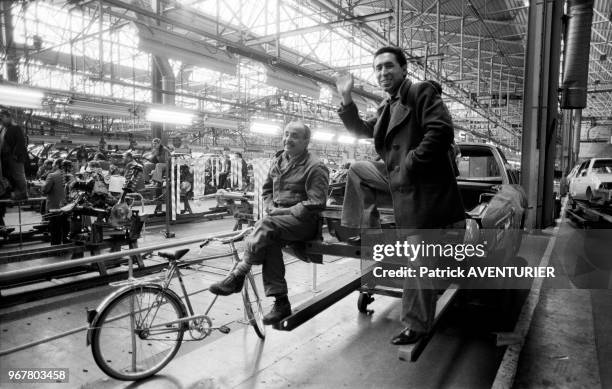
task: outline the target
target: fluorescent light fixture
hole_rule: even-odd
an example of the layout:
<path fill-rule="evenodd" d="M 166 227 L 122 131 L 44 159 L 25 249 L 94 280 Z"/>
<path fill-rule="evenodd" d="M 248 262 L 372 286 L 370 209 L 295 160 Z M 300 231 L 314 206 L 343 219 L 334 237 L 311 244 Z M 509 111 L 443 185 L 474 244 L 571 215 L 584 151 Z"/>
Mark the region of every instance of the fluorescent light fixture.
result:
<path fill-rule="evenodd" d="M 255 121 L 250 124 L 250 131 L 256 133 L 264 134 L 269 135 L 277 135 L 280 131 L 280 127 L 277 123 L 271 122 L 267 122 Z"/>
<path fill-rule="evenodd" d="M 39 109 L 42 108 L 42 100 L 44 96 L 43 92 L 39 90 L 22 87 L 11 86 L 7 85 L 0 85 L 0 105 L 4 105 L 25 108 Z"/>
<path fill-rule="evenodd" d="M 148 121 L 182 125 L 191 125 L 195 117 L 195 114 L 187 112 L 166 109 L 154 108 L 149 108 L 146 113 L 146 118 Z"/>
<path fill-rule="evenodd" d="M 338 137 L 338 142 L 346 144 L 354 144 L 356 140 L 356 138 L 352 136 L 346 135 L 342 135 Z"/>
<path fill-rule="evenodd" d="M 312 138 L 313 140 L 324 141 L 331 141 L 335 135 L 335 133 L 323 131 L 316 131 L 312 134 Z"/>
<path fill-rule="evenodd" d="M 372 140 L 370 139 L 359 139 L 358 142 L 359 144 L 363 144 L 370 145 L 372 144 Z"/>

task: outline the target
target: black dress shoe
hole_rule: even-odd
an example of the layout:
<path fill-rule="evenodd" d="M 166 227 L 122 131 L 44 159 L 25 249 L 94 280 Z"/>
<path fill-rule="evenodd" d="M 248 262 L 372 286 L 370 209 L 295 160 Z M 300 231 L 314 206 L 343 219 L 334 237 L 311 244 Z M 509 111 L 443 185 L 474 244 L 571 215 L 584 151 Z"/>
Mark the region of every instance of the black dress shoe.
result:
<path fill-rule="evenodd" d="M 291 306 L 288 300 L 282 301 L 276 300 L 270 312 L 263 317 L 263 325 L 271 325 L 275 324 L 279 322 L 286 317 L 291 315 L 292 311 L 291 310 Z"/>
<path fill-rule="evenodd" d="M 404 345 L 413 344 L 419 341 L 423 337 L 425 336 L 425 333 L 415 331 L 407 328 L 391 339 L 391 344 L 396 345 Z"/>
<path fill-rule="evenodd" d="M 209 289 L 211 293 L 218 295 L 225 296 L 235 293 L 237 293 L 242 290 L 245 278 L 245 275 L 235 275 L 234 273 L 230 273 L 225 279 L 219 282 L 212 284 Z"/>

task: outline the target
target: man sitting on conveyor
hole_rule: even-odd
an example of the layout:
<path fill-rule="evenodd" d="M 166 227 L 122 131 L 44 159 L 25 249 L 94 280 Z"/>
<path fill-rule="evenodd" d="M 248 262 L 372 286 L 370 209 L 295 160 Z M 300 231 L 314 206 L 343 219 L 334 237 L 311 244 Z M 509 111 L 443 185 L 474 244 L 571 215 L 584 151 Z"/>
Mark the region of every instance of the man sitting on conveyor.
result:
<path fill-rule="evenodd" d="M 441 97 L 439 88 L 429 82 L 411 82 L 407 77 L 407 60 L 402 49 L 395 47 L 383 47 L 374 54 L 373 67 L 380 86 L 388 96 L 379 107 L 376 116 L 366 120 L 361 119 L 352 97 L 353 77 L 349 74 L 337 78 L 337 88 L 342 100 L 339 115 L 348 131 L 362 138 L 374 138 L 374 147 L 384 162 L 375 164 L 353 164 L 349 173 L 346 191 L 345 207 L 352 191 L 362 191 L 359 206 L 388 187 L 392 197 L 396 228 L 401 229 L 410 229 L 424 235 L 425 240 L 432 243 L 439 237 L 430 233 L 431 229 L 444 228 L 463 221 L 465 216 L 452 162 L 449 154 L 454 136 L 451 116 Z M 427 281 L 418 277 L 407 277 L 404 281 L 401 318 L 406 327 L 390 341 L 395 345 L 415 343 L 431 330 L 435 313 L 437 292 Z M 365 211 L 354 214 L 357 219 L 353 220 L 365 227 L 375 226 L 376 222 L 368 218 L 373 215 L 371 208 L 365 207 Z"/>
<path fill-rule="evenodd" d="M 285 276 L 285 269 L 281 248 L 286 242 L 300 242 L 315 238 L 318 229 L 319 211 L 325 208 L 330 173 L 323 163 L 307 150 L 311 135 L 310 128 L 303 123 L 298 121 L 289 123 L 284 130 L 283 138 L 284 150 L 276 154 L 263 186 L 262 195 L 267 215 L 256 223 L 253 234 L 247 238 L 242 260 L 228 277 L 220 282 L 211 285 L 210 290 L 213 294 L 226 295 L 241 292 L 246 274 L 253 265 L 263 265 L 262 273 L 265 292 L 266 296 L 274 296 L 276 300 L 272 309 L 263 319 L 265 325 L 275 324 L 291 313 L 291 308 L 287 295 L 288 291 Z"/>

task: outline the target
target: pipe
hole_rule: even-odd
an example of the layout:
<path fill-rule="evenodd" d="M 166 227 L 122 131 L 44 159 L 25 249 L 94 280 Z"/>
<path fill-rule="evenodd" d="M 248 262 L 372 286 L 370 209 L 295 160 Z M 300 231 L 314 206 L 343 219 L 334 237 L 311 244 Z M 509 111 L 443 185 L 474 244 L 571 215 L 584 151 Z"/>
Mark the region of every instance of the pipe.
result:
<path fill-rule="evenodd" d="M 593 6 L 594 0 L 568 0 L 567 5 L 567 22 L 565 34 L 565 41 L 563 71 L 563 79 L 561 89 L 561 109 L 570 109 L 585 108 L 587 101 L 587 94 L 588 72 L 591 31 L 593 15 Z"/>

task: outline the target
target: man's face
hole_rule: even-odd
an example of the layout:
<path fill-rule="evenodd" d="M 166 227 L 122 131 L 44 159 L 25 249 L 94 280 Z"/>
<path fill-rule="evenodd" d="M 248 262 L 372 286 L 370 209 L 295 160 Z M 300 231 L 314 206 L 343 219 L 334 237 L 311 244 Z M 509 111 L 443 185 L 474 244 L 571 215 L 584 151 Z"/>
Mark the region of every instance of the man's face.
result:
<path fill-rule="evenodd" d="M 288 124 L 284 131 L 283 138 L 284 149 L 289 155 L 294 156 L 301 154 L 307 147 L 310 140 L 306 136 L 305 128 L 299 125 L 292 124 Z"/>
<path fill-rule="evenodd" d="M 406 66 L 400 66 L 394 54 L 392 53 L 382 53 L 375 57 L 374 62 L 374 69 L 378 82 L 382 89 L 390 95 L 393 95 L 399 88 L 407 74 Z"/>
<path fill-rule="evenodd" d="M 159 147 L 160 143 L 159 141 L 152 141 L 151 147 L 154 149 Z"/>

